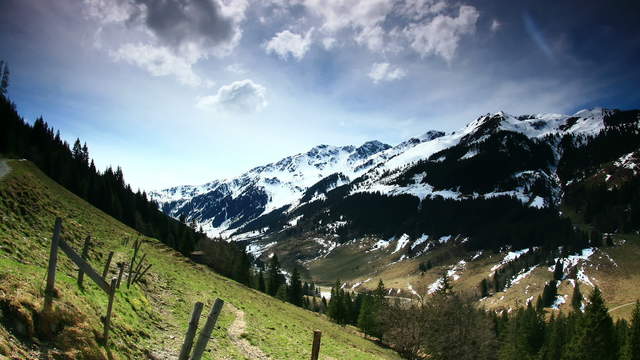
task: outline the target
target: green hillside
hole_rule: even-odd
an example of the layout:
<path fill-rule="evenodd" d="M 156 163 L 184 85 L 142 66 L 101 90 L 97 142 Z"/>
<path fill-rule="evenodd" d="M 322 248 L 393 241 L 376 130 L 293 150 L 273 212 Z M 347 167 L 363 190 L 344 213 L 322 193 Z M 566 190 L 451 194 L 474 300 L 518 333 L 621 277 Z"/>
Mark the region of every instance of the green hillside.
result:
<path fill-rule="evenodd" d="M 123 285 L 116 294 L 109 348 L 115 359 L 175 358 L 179 350 L 193 305 L 197 300 L 205 303 L 201 325 L 216 297 L 223 299 L 226 303 L 205 355 L 205 359 L 309 359 L 313 329 L 320 329 L 323 333 L 320 359 L 398 359 L 398 355 L 362 338 L 353 328 L 336 326 L 324 317 L 280 301 L 220 276 L 201 265 L 196 264 L 154 239 L 145 237 L 103 213 L 49 179 L 29 161 L 7 161 L 10 170 L 0 181 L 0 359 L 40 359 L 48 355 L 62 359 L 107 359 L 107 354 L 100 344 L 102 324 L 100 318 L 105 313 L 107 297 L 95 284 L 85 278 L 85 290 L 79 289 L 76 283 L 77 270 L 70 260 L 60 251 L 56 285 L 58 293 L 54 302 L 53 333 L 43 334 L 39 330 L 50 239 L 55 217 L 63 218 L 62 238 L 79 250 L 85 237 L 91 234 L 94 243 L 88 259 L 98 269 L 102 269 L 109 251 L 116 251 L 113 263 L 127 261 L 131 255 L 133 240 L 143 240 L 142 250 L 152 267 L 142 283 L 127 287 Z M 108 278 L 115 276 L 114 265 Z"/>

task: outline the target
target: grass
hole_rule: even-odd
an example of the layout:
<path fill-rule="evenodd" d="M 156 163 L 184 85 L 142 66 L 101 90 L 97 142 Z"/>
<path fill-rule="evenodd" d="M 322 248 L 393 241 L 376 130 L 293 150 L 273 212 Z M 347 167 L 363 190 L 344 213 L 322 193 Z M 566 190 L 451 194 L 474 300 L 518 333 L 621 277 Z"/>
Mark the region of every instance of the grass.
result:
<path fill-rule="evenodd" d="M 85 289 L 80 289 L 76 283 L 77 269 L 67 257 L 60 251 L 56 283 L 58 296 L 54 301 L 56 329 L 46 336 L 24 330 L 24 324 L 37 328 L 44 322 L 40 313 L 51 233 L 55 216 L 63 217 L 62 237 L 76 249 L 80 249 L 84 238 L 90 234 L 94 240 L 88 260 L 97 269 L 102 269 L 109 251 L 116 251 L 112 264 L 130 259 L 133 239 L 143 240 L 142 251 L 153 266 L 143 282 L 127 288 L 124 282 L 117 293 L 113 311 L 110 350 L 116 359 L 143 359 L 149 352 L 177 355 L 195 301 L 206 302 L 201 324 L 217 296 L 244 311 L 247 328 L 242 336 L 273 359 L 304 359 L 310 356 L 313 329 L 323 330 L 321 359 L 399 359 L 398 355 L 362 338 L 353 328 L 336 326 L 324 317 L 279 301 L 216 274 L 205 267 L 194 263 L 154 239 L 144 237 L 83 201 L 48 178 L 28 161 L 9 161 L 12 171 L 0 181 L 0 354 L 36 359 L 44 353 L 55 354 L 61 358 L 105 359 L 105 350 L 99 345 L 102 328 L 101 317 L 106 312 L 107 296 L 85 276 Z M 236 317 L 229 309 L 223 309 L 204 359 L 245 359 L 244 355 L 227 336 L 227 329 Z M 116 275 L 114 265 L 109 277 Z"/>

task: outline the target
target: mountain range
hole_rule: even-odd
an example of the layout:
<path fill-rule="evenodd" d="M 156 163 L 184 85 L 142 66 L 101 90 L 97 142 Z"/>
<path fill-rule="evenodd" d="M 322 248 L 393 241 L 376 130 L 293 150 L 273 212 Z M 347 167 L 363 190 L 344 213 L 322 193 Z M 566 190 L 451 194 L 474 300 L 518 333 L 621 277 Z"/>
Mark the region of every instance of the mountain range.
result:
<path fill-rule="evenodd" d="M 623 244 L 640 229 L 640 111 L 596 108 L 569 115 L 553 114 L 512 115 L 502 112 L 480 116 L 458 131 L 450 133 L 431 131 L 391 147 L 375 140 L 359 146 L 316 146 L 310 150 L 252 170 L 236 178 L 216 181 L 200 186 L 182 186 L 151 193 L 164 213 L 202 227 L 208 234 L 243 243 L 260 264 L 276 253 L 286 267 L 298 267 L 306 277 L 328 284 L 340 278 L 353 289 L 375 285 L 371 278 L 382 277 L 396 295 L 415 296 L 437 286 L 438 277 L 432 269 L 443 271 L 467 288 L 476 290 L 479 281 L 489 280 L 491 295 L 506 291 L 525 277 L 538 280 L 544 285 L 546 270 L 536 278 L 534 269 L 541 269 L 561 259 L 566 262 L 565 278 L 593 285 L 603 274 L 590 272 L 596 258 L 604 259 L 610 254 L 598 250 L 601 246 Z M 491 298 L 495 306 L 505 306 L 505 296 Z M 541 285 L 530 282 L 527 286 L 542 291 Z M 512 306 L 526 298 L 511 298 Z"/>

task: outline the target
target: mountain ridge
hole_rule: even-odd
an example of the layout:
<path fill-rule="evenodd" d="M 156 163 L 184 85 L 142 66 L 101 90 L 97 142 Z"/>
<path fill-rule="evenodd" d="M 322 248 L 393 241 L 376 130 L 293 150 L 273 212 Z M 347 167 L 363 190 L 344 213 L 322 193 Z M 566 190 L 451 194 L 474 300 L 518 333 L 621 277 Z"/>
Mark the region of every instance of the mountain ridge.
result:
<path fill-rule="evenodd" d="M 422 198 L 429 194 L 453 197 L 462 195 L 445 189 L 433 189 L 428 186 L 390 187 L 384 175 L 415 163 L 429 159 L 432 155 L 459 145 L 465 145 L 470 147 L 466 153 L 460 156 L 460 160 L 469 159 L 476 155 L 476 147 L 492 134 L 502 131 L 521 134 L 530 139 L 535 140 L 551 136 L 568 134 L 587 136 L 593 136 L 604 129 L 605 118 L 616 111 L 600 108 L 581 110 L 572 115 L 548 113 L 514 116 L 501 111 L 480 116 L 461 129 L 449 134 L 440 131 L 432 130 L 392 147 L 375 140 L 366 142 L 358 147 L 351 145 L 343 146 L 317 145 L 306 152 L 286 157 L 276 162 L 254 168 L 235 178 L 217 180 L 198 186 L 187 185 L 151 192 L 150 197 L 159 203 L 161 210 L 176 218 L 184 216 L 186 221 L 195 223 L 211 236 L 229 236 L 235 231 L 258 217 L 285 206 L 295 209 L 307 189 L 324 178 L 340 172 L 350 181 L 359 183 L 358 191 L 378 191 L 393 194 L 408 194 Z M 534 196 L 525 197 L 522 193 L 511 192 L 527 202 L 540 205 L 542 200 Z M 535 177 L 550 177 L 538 172 Z M 557 181 L 550 178 L 546 181 Z"/>

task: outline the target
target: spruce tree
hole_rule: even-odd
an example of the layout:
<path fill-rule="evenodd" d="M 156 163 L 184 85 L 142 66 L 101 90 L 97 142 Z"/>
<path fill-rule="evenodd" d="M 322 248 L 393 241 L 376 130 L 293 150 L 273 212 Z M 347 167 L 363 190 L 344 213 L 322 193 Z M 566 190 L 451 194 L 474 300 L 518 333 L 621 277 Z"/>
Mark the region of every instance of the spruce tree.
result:
<path fill-rule="evenodd" d="M 329 300 L 327 312 L 328 316 L 336 322 L 338 323 L 342 323 L 343 311 L 342 312 L 343 303 L 341 295 L 342 294 L 341 287 L 341 283 L 339 278 L 334 285 L 331 290 L 331 297 Z"/>
<path fill-rule="evenodd" d="M 299 273 L 297 267 L 294 267 L 290 282 L 290 285 L 288 289 L 288 301 L 293 304 L 297 306 L 302 306 L 304 296 Z"/>
<path fill-rule="evenodd" d="M 372 336 L 376 331 L 375 306 L 373 298 L 369 295 L 364 297 L 360 311 L 357 321 L 357 325 L 363 332 L 366 335 Z"/>
<path fill-rule="evenodd" d="M 542 306 L 547 307 L 551 307 L 554 303 L 556 299 L 557 293 L 557 283 L 554 279 L 546 284 L 543 290 L 542 297 Z"/>
<path fill-rule="evenodd" d="M 579 312 L 581 311 L 583 297 L 579 288 L 579 285 L 577 280 L 575 281 L 574 282 L 575 286 L 573 291 L 571 304 L 574 311 Z"/>
<path fill-rule="evenodd" d="M 623 353 L 622 360 L 640 360 L 640 301 L 637 301 L 632 315 L 630 326 L 627 337 L 626 342 Z"/>
<path fill-rule="evenodd" d="M 591 359 L 604 360 L 613 360 L 617 359 L 617 352 L 613 321 L 609 315 L 601 293 L 598 287 L 595 287 L 583 314 L 578 321 L 576 332 L 568 346 L 567 346 L 563 355 L 563 360 L 587 360 Z"/>
<path fill-rule="evenodd" d="M 262 269 L 259 272 L 258 276 L 257 285 L 257 289 L 261 292 L 266 292 L 266 289 L 264 277 Z"/>
<path fill-rule="evenodd" d="M 563 266 L 563 262 L 559 259 L 558 259 L 555 265 L 553 279 L 557 281 L 558 281 L 562 280 L 564 272 Z"/>
<path fill-rule="evenodd" d="M 8 91 L 9 83 L 9 70 L 7 62 L 3 62 L 3 66 L 0 67 L 0 71 L 2 72 L 0 76 L 0 94 L 4 96 L 6 96 Z"/>
<path fill-rule="evenodd" d="M 274 253 L 271 259 L 268 270 L 268 280 L 267 293 L 272 296 L 276 296 L 276 294 L 280 288 L 280 287 L 285 281 L 284 277 L 281 272 L 281 268 L 276 254 Z"/>
<path fill-rule="evenodd" d="M 453 288 L 449 281 L 449 278 L 446 270 L 444 270 L 441 275 L 440 280 L 440 285 L 436 292 L 436 294 L 443 295 L 447 296 L 452 294 Z"/>
<path fill-rule="evenodd" d="M 479 290 L 481 299 L 489 296 L 489 287 L 487 279 L 485 278 L 486 279 L 482 279 L 479 285 Z"/>

